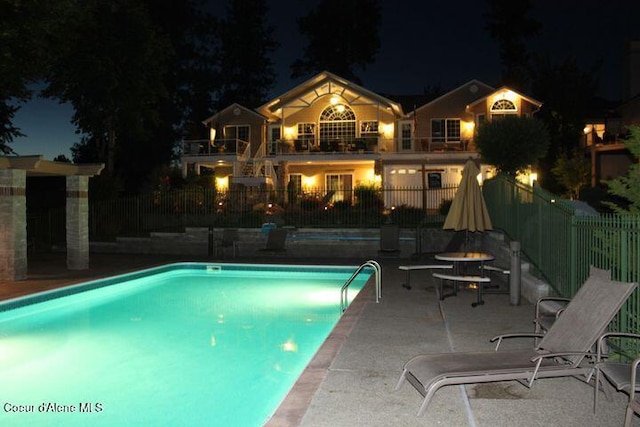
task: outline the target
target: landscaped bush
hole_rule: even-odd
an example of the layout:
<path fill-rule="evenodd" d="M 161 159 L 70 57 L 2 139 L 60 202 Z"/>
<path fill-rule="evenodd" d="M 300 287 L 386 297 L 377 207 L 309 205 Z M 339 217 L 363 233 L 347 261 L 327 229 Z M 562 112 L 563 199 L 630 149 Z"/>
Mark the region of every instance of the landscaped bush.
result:
<path fill-rule="evenodd" d="M 424 216 L 422 209 L 404 205 L 400 205 L 402 206 L 397 207 L 391 211 L 390 215 L 392 223 L 397 224 L 403 227 L 412 227 L 416 226 L 420 224 Z"/>
<path fill-rule="evenodd" d="M 359 186 L 354 189 L 354 193 L 356 200 L 356 207 L 362 210 L 373 211 L 381 212 L 384 207 L 384 202 L 381 195 L 380 190 L 374 187 Z"/>
<path fill-rule="evenodd" d="M 438 211 L 440 214 L 446 216 L 448 213 L 450 209 L 452 202 L 452 200 L 442 200 L 442 201 L 439 206 Z"/>
<path fill-rule="evenodd" d="M 321 209 L 322 207 L 322 201 L 318 198 L 314 196 L 304 196 L 300 202 L 300 206 L 302 210 L 308 211 L 312 211 Z"/>

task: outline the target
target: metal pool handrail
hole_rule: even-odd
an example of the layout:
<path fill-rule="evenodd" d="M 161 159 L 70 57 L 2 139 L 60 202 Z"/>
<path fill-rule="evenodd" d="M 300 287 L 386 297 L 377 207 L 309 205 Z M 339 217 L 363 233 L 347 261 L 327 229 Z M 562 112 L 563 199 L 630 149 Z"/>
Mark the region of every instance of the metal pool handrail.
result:
<path fill-rule="evenodd" d="M 353 281 L 356 277 L 364 268 L 369 267 L 373 268 L 375 274 L 376 286 L 376 303 L 379 303 L 379 299 L 381 298 L 381 268 L 379 264 L 374 260 L 369 260 L 362 264 L 358 268 L 352 275 L 344 284 L 341 289 L 341 299 L 340 303 L 341 311 L 342 312 L 346 311 L 348 298 L 347 297 L 348 287 Z"/>

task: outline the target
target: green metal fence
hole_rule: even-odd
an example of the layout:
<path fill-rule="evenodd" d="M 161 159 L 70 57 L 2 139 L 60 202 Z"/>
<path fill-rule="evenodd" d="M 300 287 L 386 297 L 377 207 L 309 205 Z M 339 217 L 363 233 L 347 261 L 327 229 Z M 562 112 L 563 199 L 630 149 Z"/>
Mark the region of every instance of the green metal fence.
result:
<path fill-rule="evenodd" d="M 547 281 L 560 296 L 572 297 L 587 277 L 590 265 L 611 270 L 614 280 L 640 282 L 640 217 L 635 216 L 599 215 L 581 211 L 570 203 L 538 187 L 531 187 L 502 176 L 484 182 L 483 192 L 494 227 L 502 230 L 512 239 L 520 242 L 522 252 L 534 267 L 534 272 Z M 640 332 L 640 291 L 636 291 L 629 300 L 612 326 L 619 331 Z"/>

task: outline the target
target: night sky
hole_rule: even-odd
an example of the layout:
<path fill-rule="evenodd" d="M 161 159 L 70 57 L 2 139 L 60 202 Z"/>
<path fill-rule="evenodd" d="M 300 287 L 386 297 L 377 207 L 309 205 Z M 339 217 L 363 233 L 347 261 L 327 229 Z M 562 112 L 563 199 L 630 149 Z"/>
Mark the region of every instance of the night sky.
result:
<path fill-rule="evenodd" d="M 382 45 L 375 62 L 364 71 L 358 71 L 366 88 L 378 93 L 403 95 L 420 93 L 428 86 L 439 86 L 446 91 L 475 78 L 491 85 L 499 84 L 500 66 L 497 45 L 484 29 L 483 15 L 487 7 L 483 0 L 443 1 L 381 0 L 383 20 L 380 34 Z M 599 59 L 604 61 L 601 77 L 600 95 L 610 99 L 620 99 L 623 55 L 626 41 L 640 39 L 640 1 L 618 0 L 601 1 L 593 0 L 535 0 L 534 17 L 543 24 L 542 32 L 534 41 L 535 49 L 550 52 L 554 59 L 560 60 L 573 55 L 583 67 L 587 67 Z M 48 100 L 36 99 L 27 105 L 17 114 L 15 123 L 28 136 L 14 141 L 11 146 L 19 155 L 42 154 L 49 160 L 61 153 L 70 158 L 69 147 L 80 139 L 70 122 L 71 108 Z M 278 81 L 271 94 L 276 96 L 290 89 L 305 79 L 291 80 L 289 65 L 301 55 L 304 39 L 297 35 L 296 19 L 305 15 L 318 0 L 294 2 L 287 0 L 269 0 L 270 9 L 269 24 L 275 27 L 275 36 L 281 45 L 273 57 L 278 75 Z M 225 3 L 219 0 L 211 3 Z"/>

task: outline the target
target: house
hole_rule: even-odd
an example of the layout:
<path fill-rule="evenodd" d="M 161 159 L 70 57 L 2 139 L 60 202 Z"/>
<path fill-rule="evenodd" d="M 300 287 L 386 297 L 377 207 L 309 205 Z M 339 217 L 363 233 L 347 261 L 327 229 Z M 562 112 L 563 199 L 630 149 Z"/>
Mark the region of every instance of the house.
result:
<path fill-rule="evenodd" d="M 611 105 L 601 106 L 593 116 L 586 119 L 582 146 L 590 157 L 591 167 L 591 186 L 596 187 L 601 181 L 613 179 L 626 174 L 630 166 L 636 161 L 624 144 L 624 139 L 628 134 L 628 127 L 633 126 L 640 126 L 640 40 L 634 40 L 626 43 L 625 54 L 623 61 L 623 102 L 612 102 Z"/>
<path fill-rule="evenodd" d="M 454 186 L 460 182 L 463 164 L 470 158 L 479 160 L 484 178 L 491 174 L 491 165 L 482 164 L 474 143 L 474 130 L 479 124 L 507 115 L 532 116 L 542 103 L 505 87 L 496 89 L 475 79 L 423 105 L 409 106 L 374 92 L 329 72 L 322 72 L 254 110 L 235 103 L 203 121 L 212 131 L 208 141 L 186 141 L 181 158 L 183 174 L 213 171 L 219 188 L 233 186 L 246 188 L 264 186 L 280 190 L 286 197 L 293 190 L 298 193 L 317 193 L 334 202 L 351 200 L 354 189 L 361 186 L 404 187 L 427 189 Z M 396 196 L 386 196 L 385 205 L 390 206 L 411 203 Z M 427 206 L 421 208 L 437 209 L 438 200 Z"/>

